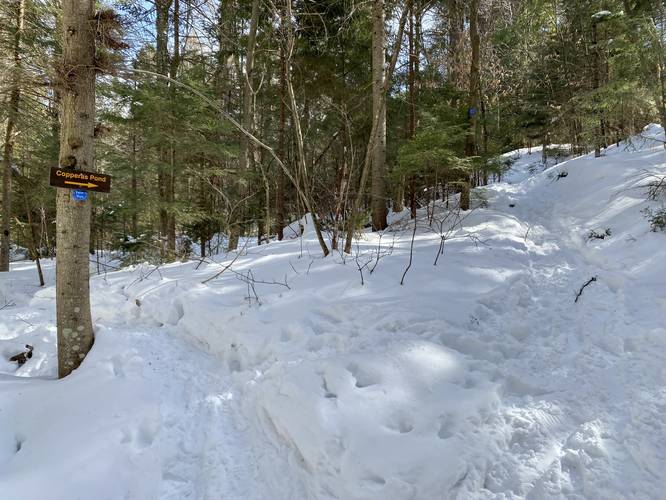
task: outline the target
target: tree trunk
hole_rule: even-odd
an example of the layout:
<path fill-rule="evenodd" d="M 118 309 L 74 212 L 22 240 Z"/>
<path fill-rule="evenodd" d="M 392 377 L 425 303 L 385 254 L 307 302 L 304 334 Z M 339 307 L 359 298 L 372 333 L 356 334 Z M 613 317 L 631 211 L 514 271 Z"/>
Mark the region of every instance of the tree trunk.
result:
<path fill-rule="evenodd" d="M 662 22 L 659 24 L 660 28 L 656 31 L 658 35 L 658 69 L 659 91 L 659 97 L 657 100 L 659 104 L 659 112 L 661 125 L 665 130 L 666 128 L 666 61 L 664 57 L 664 46 L 663 42 L 664 38 L 664 24 L 666 21 L 666 13 L 664 7 L 664 3 L 660 2 L 660 6 L 659 11 Z M 662 145 L 666 149 L 666 140 Z M 653 19 L 653 24 L 656 26 Z"/>
<path fill-rule="evenodd" d="M 242 119 L 243 127 L 248 131 L 253 133 L 254 118 L 253 115 L 253 100 L 254 92 L 253 85 L 254 55 L 256 43 L 256 38 L 260 4 L 259 0 L 253 0 L 252 5 L 252 12 L 251 16 L 246 50 L 245 69 L 243 77 L 243 114 Z M 250 168 L 253 160 L 253 145 L 246 135 L 242 134 L 240 144 L 241 149 L 240 154 L 240 170 L 243 172 Z"/>
<path fill-rule="evenodd" d="M 666 76 L 666 71 L 664 65 L 663 60 L 660 60 L 658 67 L 659 93 L 659 98 L 657 98 L 659 115 L 662 127 L 666 128 L 666 82 L 665 84 Z M 666 149 L 666 140 L 663 145 Z"/>
<path fill-rule="evenodd" d="M 403 176 L 397 183 L 393 191 L 393 201 L 392 208 L 393 212 L 398 213 L 402 212 L 404 209 L 404 202 L 405 190 L 404 186 L 405 184 L 405 180 Z"/>
<path fill-rule="evenodd" d="M 260 4 L 259 0 L 253 0 L 247 43 L 243 79 L 243 99 L 242 122 L 243 128 L 254 135 L 254 109 L 253 105 L 254 99 L 253 77 L 254 67 L 254 57 Z M 245 134 L 241 134 L 240 141 L 239 166 L 240 176 L 246 175 L 252 168 L 254 161 L 254 145 Z M 243 207 L 239 207 L 230 222 L 230 234 L 228 250 L 236 250 L 241 229 L 238 219 L 242 219 Z M 241 192 L 243 188 L 238 184 L 239 199 L 243 197 Z"/>
<path fill-rule="evenodd" d="M 373 122 L 367 147 L 365 153 L 358 189 L 347 225 L 344 253 L 350 254 L 357 217 L 372 164 L 372 154 L 374 150 L 374 144 L 376 140 L 379 124 L 380 114 L 373 116 Z M 407 17 L 408 9 L 404 7 L 398 26 L 397 34 L 391 57 L 390 63 L 386 69 L 386 73 L 383 80 L 386 87 L 391 79 L 394 72 L 402 43 L 404 29 Z M 387 88 L 380 94 L 382 98 L 380 103 L 382 107 L 386 107 L 386 100 Z"/>
<path fill-rule="evenodd" d="M 486 101 L 483 95 L 482 90 L 480 93 L 481 119 L 482 127 L 483 147 L 482 151 L 484 156 L 487 157 L 489 152 L 489 131 L 487 126 Z M 483 172 L 483 185 L 488 185 L 488 169 L 484 167 Z"/>
<path fill-rule="evenodd" d="M 169 169 L 166 176 L 166 202 L 168 203 L 167 222 L 167 253 L 172 259 L 176 252 L 176 220 L 174 206 L 175 201 L 176 155 L 176 148 L 172 141 L 170 145 L 169 156 Z M 173 19 L 173 55 L 170 62 L 169 75 L 172 80 L 176 80 L 180 64 L 180 0 L 174 0 Z M 170 84 L 169 94 L 172 110 L 175 109 L 176 93 L 176 85 Z M 176 131 L 177 125 L 173 116 L 171 117 L 172 136 L 176 136 Z"/>
<path fill-rule="evenodd" d="M 161 250 L 163 258 L 168 257 L 168 239 L 170 215 L 169 198 L 170 187 L 169 186 L 169 171 L 168 164 L 170 160 L 168 148 L 160 145 L 158 153 L 159 158 L 158 177 L 157 181 L 159 197 L 161 206 L 159 210 L 160 218 L 160 235 L 162 239 L 162 246 Z M 169 11 L 172 4 L 172 0 L 155 0 L 156 21 L 156 52 L 155 56 L 157 73 L 167 76 L 169 72 L 168 37 L 169 15 Z M 164 85 L 158 82 L 165 98 L 167 90 Z"/>
<path fill-rule="evenodd" d="M 464 46 L 463 42 L 464 20 L 464 9 L 462 4 L 462 0 L 447 0 L 449 32 L 448 69 L 449 83 L 457 90 L 462 90 L 462 86 L 463 58 L 463 52 Z"/>
<path fill-rule="evenodd" d="M 410 180 L 410 218 L 414 220 L 417 216 L 417 204 L 416 181 L 413 175 Z"/>
<path fill-rule="evenodd" d="M 414 40 L 414 0 L 409 0 L 408 6 L 409 8 L 409 22 L 408 43 L 409 47 L 408 66 L 408 84 L 409 106 L 410 110 L 409 114 L 408 133 L 408 137 L 410 140 L 415 138 L 416 132 L 416 65 L 418 60 L 418 56 Z M 412 219 L 416 219 L 416 183 L 413 174 L 409 179 L 410 211 L 410 215 Z"/>
<path fill-rule="evenodd" d="M 286 75 L 285 79 L 289 103 L 292 113 L 292 123 L 297 149 L 299 172 L 296 178 L 297 183 L 296 188 L 300 191 L 303 202 L 310 213 L 317 238 L 325 258 L 329 253 L 329 249 L 323 237 L 319 220 L 313 204 L 313 199 L 311 195 L 306 163 L 303 138 L 300 119 L 297 106 L 292 82 L 291 71 L 291 63 L 295 42 L 292 23 L 292 11 L 291 0 L 286 0 L 285 19 L 287 27 L 288 44 L 286 65 Z"/>
<path fill-rule="evenodd" d="M 386 98 L 385 94 L 387 90 L 384 80 L 386 76 L 385 71 L 385 9 L 384 0 L 373 0 L 372 14 L 373 22 L 372 45 L 372 65 L 373 81 L 372 90 L 373 96 L 372 100 L 373 116 L 378 123 L 375 142 L 373 146 L 372 163 L 371 198 L 372 226 L 373 231 L 379 231 L 387 228 L 387 214 L 385 190 L 386 137 L 386 107 L 383 102 Z"/>
<path fill-rule="evenodd" d="M 285 53 L 284 40 L 281 40 L 280 47 L 280 112 L 279 135 L 279 146 L 278 155 L 283 163 L 286 164 L 286 83 Z M 279 168 L 277 169 L 276 210 L 277 237 L 280 242 L 284 238 L 285 216 L 285 187 L 284 172 Z M 281 24 L 284 24 L 283 20 L 285 16 L 281 16 Z M 284 25 L 282 29 L 284 34 Z"/>
<path fill-rule="evenodd" d="M 58 363 L 59 378 L 65 377 L 78 367 L 92 346 L 94 339 L 91 317 L 89 289 L 89 259 L 88 252 L 90 237 L 91 200 L 76 201 L 71 198 L 71 190 L 61 188 L 57 190 L 56 209 L 57 250 L 56 257 L 56 296 Z M 93 0 L 62 0 L 62 75 L 65 80 L 60 88 L 61 96 L 60 116 L 61 120 L 59 165 L 63 168 L 89 170 L 93 169 L 95 113 L 95 38 L 93 20 Z"/>
<path fill-rule="evenodd" d="M 468 129 L 465 146 L 465 156 L 472 157 L 477 155 L 477 143 L 476 145 L 478 107 L 480 84 L 479 64 L 480 54 L 480 39 L 478 31 L 478 20 L 479 0 L 471 0 L 470 5 L 470 18 L 469 23 L 470 27 L 471 57 L 468 108 Z M 461 183 L 460 209 L 465 210 L 469 210 L 470 206 L 470 197 L 469 193 L 470 187 L 468 174 L 464 174 Z"/>
<path fill-rule="evenodd" d="M 666 20 L 663 1 L 660 4 L 660 10 L 662 22 L 660 24 L 660 30 L 656 30 L 659 36 L 658 53 L 658 65 L 659 96 L 657 100 L 661 126 L 666 129 L 666 63 L 664 56 L 663 35 L 664 23 Z M 666 149 L 666 140 L 662 145 Z"/>
<path fill-rule="evenodd" d="M 40 251 L 38 247 L 38 242 L 34 220 L 28 197 L 24 191 L 24 197 L 25 207 L 29 229 L 30 254 L 30 258 L 35 261 L 40 285 L 41 288 L 45 283 L 40 261 Z"/>
<path fill-rule="evenodd" d="M 342 128 L 343 132 L 340 147 L 340 158 L 339 162 L 342 166 L 339 177 L 337 197 L 332 230 L 331 245 L 333 250 L 339 250 L 339 238 L 341 221 L 344 219 L 345 209 L 347 205 L 349 189 L 355 156 L 349 117 L 347 110 L 346 103 L 343 102 L 341 112 Z"/>
<path fill-rule="evenodd" d="M 136 133 L 132 125 L 132 135 L 131 140 L 132 144 L 131 167 L 132 167 L 131 178 L 132 207 L 131 226 L 132 237 L 136 239 L 139 235 L 138 228 L 139 199 L 138 194 L 137 161 L 136 160 L 137 149 L 136 140 Z"/>
<path fill-rule="evenodd" d="M 20 97 L 21 39 L 23 30 L 25 10 L 25 0 L 16 0 L 16 23 L 13 44 L 13 57 L 14 65 L 11 80 L 11 87 L 5 136 L 3 158 L 2 219 L 2 234 L 0 238 L 0 272 L 9 271 L 10 245 L 12 186 L 12 168 L 13 150 L 15 137 L 14 130 L 18 116 Z"/>
<path fill-rule="evenodd" d="M 664 56 L 664 46 L 663 42 L 664 36 L 664 22 L 666 22 L 666 13 L 664 10 L 663 2 L 660 2 L 659 15 L 661 22 L 653 16 L 652 20 L 652 28 L 657 48 L 657 60 L 656 67 L 658 82 L 658 89 L 655 93 L 655 100 L 657 104 L 659 116 L 662 127 L 666 128 L 666 60 Z M 662 145 L 666 149 L 666 140 Z"/>
<path fill-rule="evenodd" d="M 234 26 L 234 11 L 232 2 L 221 1 L 219 4 L 217 34 L 219 48 L 215 78 L 216 82 L 216 92 L 220 109 L 225 113 L 231 113 L 232 76 L 234 63 L 234 48 L 230 40 L 235 35 Z M 238 217 L 235 212 L 238 208 L 234 206 L 235 198 L 240 199 L 236 175 L 231 175 L 224 179 L 229 191 L 231 201 L 227 201 L 226 213 L 227 219 L 226 229 L 229 238 L 227 245 L 227 250 L 237 248 L 239 234 L 239 230 L 233 223 Z M 231 170 L 229 163 L 225 162 L 225 167 Z"/>
<path fill-rule="evenodd" d="M 231 2 L 219 1 L 216 36 L 217 34 L 218 50 L 214 79 L 215 83 L 216 94 L 221 108 L 227 111 L 230 109 L 230 100 L 231 84 L 230 80 L 233 63 L 233 49 L 230 43 L 230 39 L 233 35 L 232 20 L 232 9 Z"/>
<path fill-rule="evenodd" d="M 597 41 L 597 24 L 596 20 L 592 20 L 592 46 L 592 86 L 595 91 L 599 88 L 600 84 L 599 80 L 600 72 L 600 52 Z M 597 124 L 595 127 L 595 136 L 594 138 L 595 144 L 594 157 L 601 157 L 602 124 L 603 118 L 600 110 L 598 109 L 594 112 L 597 116 Z M 599 107 L 598 101 L 599 97 L 596 94 L 594 98 L 596 106 Z"/>

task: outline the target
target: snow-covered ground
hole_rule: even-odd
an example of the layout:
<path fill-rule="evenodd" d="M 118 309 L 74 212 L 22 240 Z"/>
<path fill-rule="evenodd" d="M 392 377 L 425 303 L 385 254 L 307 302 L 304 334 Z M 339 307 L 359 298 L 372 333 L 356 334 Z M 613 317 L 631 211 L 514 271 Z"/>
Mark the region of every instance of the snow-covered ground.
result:
<path fill-rule="evenodd" d="M 469 213 L 434 267 L 440 240 L 422 215 L 414 244 L 414 260 L 402 286 L 400 280 L 409 258 L 412 222 L 396 217 L 396 225 L 382 235 L 365 234 L 345 260 L 339 253 L 322 260 L 314 235 L 247 249 L 242 254 L 156 267 L 143 265 L 92 278 L 96 344 L 80 369 L 62 381 L 55 381 L 54 286 L 38 289 L 32 262 L 13 263 L 11 272 L 0 276 L 0 411 L 0 500 L 141 499 L 279 500 L 310 499 L 369 500 L 618 498 L 663 499 L 666 481 L 666 234 L 652 232 L 640 209 L 660 203 L 645 201 L 645 170 L 666 174 L 666 154 L 660 141 L 639 139 L 607 149 L 603 158 L 580 157 L 546 169 L 533 168 L 536 155 L 520 153 L 507 180 L 481 189 L 488 206 Z M 21 369 L 6 360 L 29 343 L 35 354 Z M 663 131 L 652 125 L 644 134 L 664 139 Z M 46 279 L 53 284 L 53 263 L 44 262 Z M 577 291 L 596 276 L 575 303 Z M 590 232 L 606 233 L 611 236 L 589 239 Z M 445 216 L 441 206 L 433 225 Z"/>

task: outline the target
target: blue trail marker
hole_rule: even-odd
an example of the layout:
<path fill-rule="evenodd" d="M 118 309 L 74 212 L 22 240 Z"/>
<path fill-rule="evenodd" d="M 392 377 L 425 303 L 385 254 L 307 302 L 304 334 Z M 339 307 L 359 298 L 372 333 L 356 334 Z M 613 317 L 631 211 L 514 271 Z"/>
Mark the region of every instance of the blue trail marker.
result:
<path fill-rule="evenodd" d="M 84 201 L 88 199 L 88 192 L 84 190 L 80 190 L 76 189 L 72 191 L 72 199 L 76 201 Z"/>

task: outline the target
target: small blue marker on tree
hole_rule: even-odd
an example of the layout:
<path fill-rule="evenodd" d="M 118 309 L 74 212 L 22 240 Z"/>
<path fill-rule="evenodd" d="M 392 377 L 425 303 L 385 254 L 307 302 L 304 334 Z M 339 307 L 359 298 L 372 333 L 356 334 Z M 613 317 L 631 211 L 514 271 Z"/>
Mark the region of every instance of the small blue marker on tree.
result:
<path fill-rule="evenodd" d="M 72 199 L 76 201 L 84 201 L 88 199 L 88 192 L 84 190 L 72 190 Z"/>

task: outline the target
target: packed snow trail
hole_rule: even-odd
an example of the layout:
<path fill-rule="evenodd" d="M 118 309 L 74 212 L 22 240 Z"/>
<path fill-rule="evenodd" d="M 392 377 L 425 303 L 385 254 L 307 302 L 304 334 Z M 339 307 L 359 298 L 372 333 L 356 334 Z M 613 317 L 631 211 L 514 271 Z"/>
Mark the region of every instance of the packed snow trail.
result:
<path fill-rule="evenodd" d="M 422 290 L 406 289 L 419 300 L 399 299 L 382 276 L 373 276 L 366 286 L 373 291 L 348 296 L 340 289 L 331 312 L 335 325 L 310 320 L 310 328 L 316 336 L 331 335 L 330 339 L 318 343 L 330 348 L 313 362 L 291 358 L 297 368 L 268 368 L 260 403 L 270 417 L 266 423 L 312 476 L 311 495 L 315 498 L 427 498 L 451 497 L 534 498 L 660 498 L 666 480 L 657 473 L 666 462 L 666 439 L 660 416 L 664 403 L 666 325 L 663 271 L 663 236 L 649 232 L 640 214 L 645 189 L 637 189 L 641 172 L 648 166 L 664 169 L 664 152 L 659 142 L 645 152 L 626 153 L 627 147 L 607 149 L 604 159 L 582 158 L 561 166 L 570 174 L 557 182 L 560 166 L 518 186 L 497 185 L 487 189 L 490 210 L 480 212 L 467 230 L 476 232 L 485 245 L 449 244 L 443 282 L 432 282 L 430 270 L 407 277 Z M 431 379 L 420 380 L 406 361 L 398 359 L 397 364 L 407 368 L 397 379 L 385 365 L 396 364 L 396 350 L 431 349 L 438 345 L 450 348 L 448 364 L 466 363 L 467 375 L 447 380 L 448 388 L 439 385 L 437 405 L 418 395 L 402 380 L 411 378 L 433 391 Z M 345 407 L 364 408 L 349 380 L 361 391 L 373 386 L 386 395 L 360 414 L 324 402 L 341 400 Z M 418 439 L 431 435 L 438 421 L 437 436 L 446 441 L 446 454 L 440 455 L 435 445 Z M 602 229 L 611 223 L 614 235 L 601 243 L 587 238 L 592 229 Z M 389 457 L 403 454 L 413 459 L 420 454 L 418 473 Z M 599 278 L 575 304 L 575 294 L 592 275 Z M 445 365 L 445 352 L 435 349 L 428 363 Z M 395 444 L 378 430 L 384 427 L 404 436 Z M 356 352 L 359 360 L 334 359 L 339 351 Z M 303 334 L 303 321 L 295 321 L 287 335 Z M 429 474 L 429 451 L 439 458 L 437 470 Z M 313 411 L 302 419 L 292 413 L 295 406 Z M 370 437 L 367 443 L 348 425 L 361 427 Z M 326 307 L 310 297 L 311 314 Z M 358 385 L 358 367 L 365 367 L 362 384 Z M 461 451 L 453 438 L 459 438 L 466 448 Z M 476 396 L 482 405 L 465 403 Z M 481 253 L 481 264 L 469 256 Z M 403 403 L 410 390 L 416 397 Z M 450 404 L 445 394 L 456 394 Z M 382 441 L 380 453 L 372 447 Z M 498 384 L 494 392 L 487 382 Z M 450 464 L 442 458 L 458 458 Z M 410 439 L 417 449 L 409 450 Z"/>
<path fill-rule="evenodd" d="M 234 393 L 218 360 L 186 342 L 177 333 L 166 331 L 151 331 L 135 336 L 136 347 L 148 364 L 145 374 L 149 384 L 160 394 L 161 429 L 157 443 L 161 457 L 162 477 L 160 499 L 167 500 L 191 499 L 212 500 L 222 498 L 236 500 L 261 498 L 254 489 L 258 486 L 256 463 L 232 407 Z"/>
<path fill-rule="evenodd" d="M 0 313 L 0 345 L 5 358 L 28 342 L 35 346 L 35 357 L 21 368 L 5 362 L 0 380 L 0 500 L 66 499 L 383 500 L 486 499 L 661 499 L 666 485 L 666 428 L 663 417 L 666 406 L 666 246 L 663 234 L 651 233 L 640 211 L 646 204 L 640 176 L 646 169 L 666 174 L 666 155 L 659 141 L 609 147 L 602 158 L 582 157 L 543 170 L 523 150 L 507 180 L 480 190 L 488 205 L 472 212 L 433 267 L 439 240 L 422 218 L 414 247 L 414 265 L 400 286 L 410 247 L 409 220 L 382 234 L 365 234 L 350 256 L 334 255 L 322 260 L 309 225 L 304 239 L 248 248 L 234 263 L 234 271 L 202 284 L 225 267 L 224 255 L 213 261 L 136 266 L 92 279 L 96 345 L 79 370 L 62 382 L 25 378 L 54 375 L 53 287 L 34 292 L 31 263 L 15 263 L 9 276 L 0 276 L 0 292 L 10 306 Z M 574 304 L 575 295 L 592 276 L 597 277 Z M 611 230 L 605 239 L 589 238 L 590 232 L 602 233 Z M 52 282 L 53 263 L 45 263 L 47 278 Z M 663 138 L 662 130 L 652 127 L 645 132 Z"/>
<path fill-rule="evenodd" d="M 661 423 L 666 396 L 664 388 L 666 359 L 664 288 L 636 278 L 645 273 L 645 263 L 625 255 L 622 263 L 604 255 L 605 245 L 588 241 L 595 201 L 615 216 L 604 221 L 619 226 L 612 229 L 631 246 L 638 241 L 622 224 L 615 200 L 629 192 L 639 170 L 646 163 L 645 156 L 635 159 L 636 168 L 632 170 L 631 158 L 622 158 L 622 164 L 611 165 L 619 147 L 607 151 L 608 158 L 578 160 L 577 169 L 566 190 L 582 175 L 586 180 L 572 186 L 600 190 L 602 197 L 589 196 L 584 202 L 588 213 L 569 208 L 556 194 L 554 203 L 544 189 L 533 188 L 521 194 L 522 187 L 496 186 L 501 195 L 490 203 L 503 203 L 509 193 L 520 219 L 527 222 L 531 241 L 553 248 L 547 259 L 530 252 L 529 271 L 500 292 L 482 301 L 477 314 L 484 318 L 481 328 L 488 337 L 503 343 L 512 336 L 521 342 L 501 364 L 506 390 L 504 406 L 511 427 L 506 450 L 489 471 L 484 488 L 496 493 L 510 492 L 532 498 L 558 498 L 564 495 L 579 495 L 585 498 L 659 498 L 665 484 L 661 471 L 666 460 L 666 430 Z M 622 167 L 626 184 L 619 190 L 604 190 L 604 179 L 615 176 Z M 574 303 L 574 294 L 593 275 L 598 280 L 584 290 L 578 303 Z M 654 259 L 655 246 L 633 245 L 638 256 L 642 249 L 648 258 Z M 652 272 L 663 273 L 663 265 Z"/>
<path fill-rule="evenodd" d="M 96 343 L 81 369 L 64 381 L 36 380 L 29 385 L 29 376 L 53 377 L 55 366 L 51 347 L 54 333 L 49 315 L 53 313 L 53 288 L 39 289 L 34 286 L 34 269 L 30 263 L 18 263 L 2 294 L 11 293 L 15 303 L 0 325 L 3 339 L 21 339 L 13 345 L 29 342 L 35 346 L 35 357 L 18 371 L 23 377 L 0 376 L 0 500 L 41 498 L 58 499 L 73 498 L 105 500 L 143 500 L 153 498 L 163 500 L 198 499 L 252 500 L 270 497 L 258 477 L 257 462 L 246 434 L 247 428 L 238 418 L 237 401 L 226 370 L 220 360 L 196 346 L 174 326 L 157 327 L 135 319 L 130 327 L 118 306 L 125 301 L 122 293 L 100 294 L 96 308 Z M 53 281 L 53 262 L 45 261 L 44 266 L 48 281 Z M 90 465 L 81 466 L 79 461 L 87 456 L 94 457 Z M 131 285 L 136 278 L 124 281 L 123 288 Z M 111 276 L 102 285 L 107 288 L 112 280 Z M 3 353 L 13 352 L 9 347 Z"/>

